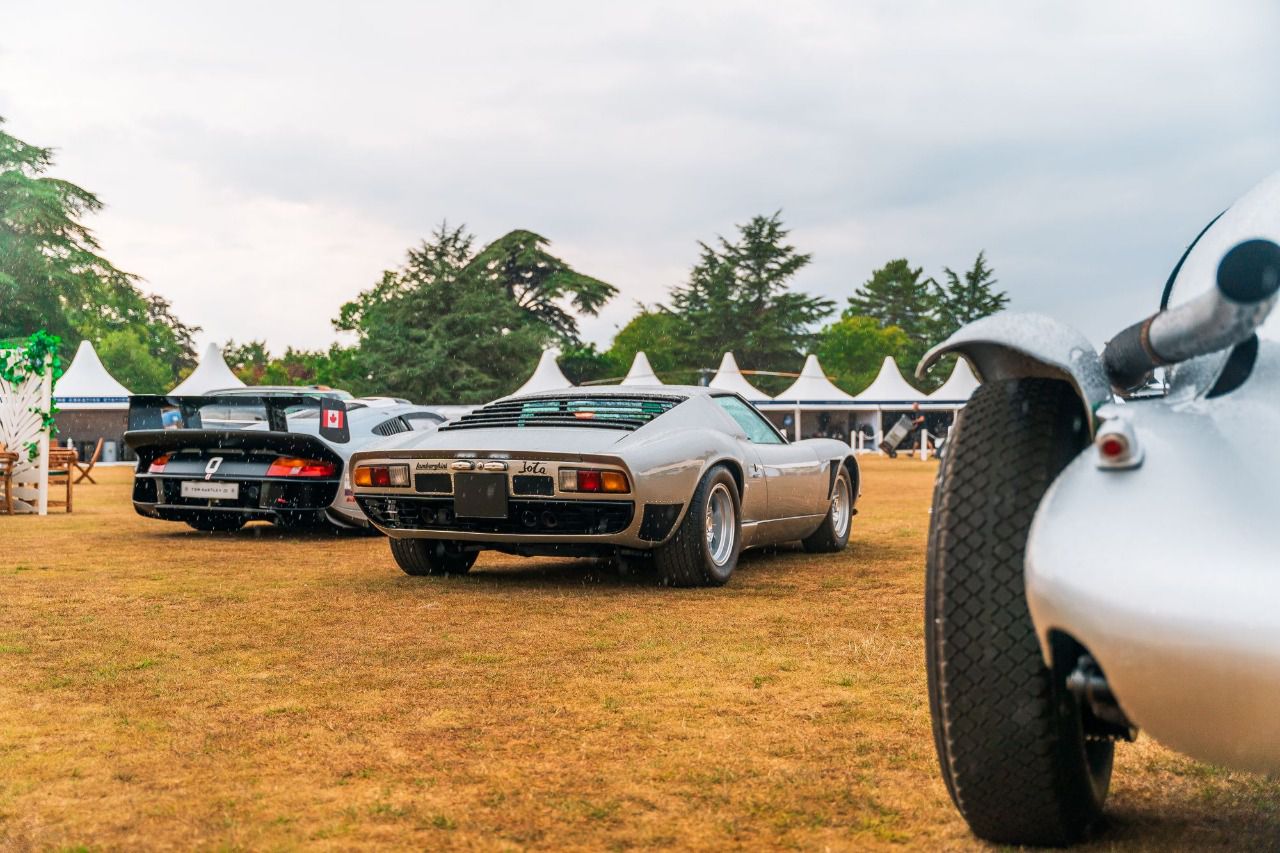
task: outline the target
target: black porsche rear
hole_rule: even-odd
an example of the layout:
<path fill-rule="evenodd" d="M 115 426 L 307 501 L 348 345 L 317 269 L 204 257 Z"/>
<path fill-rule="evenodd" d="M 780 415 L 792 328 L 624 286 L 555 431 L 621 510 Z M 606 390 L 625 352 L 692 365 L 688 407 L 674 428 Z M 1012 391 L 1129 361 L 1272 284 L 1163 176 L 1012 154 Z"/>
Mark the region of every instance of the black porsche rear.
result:
<path fill-rule="evenodd" d="M 124 439 L 139 457 L 132 498 L 136 511 L 145 516 L 185 522 L 202 529 L 233 529 L 250 520 L 264 520 L 283 525 L 303 525 L 323 522 L 328 508 L 338 496 L 343 474 L 343 459 L 318 436 L 288 431 L 287 417 L 321 405 L 317 398 L 302 396 L 256 397 L 135 397 L 131 399 L 130 428 Z M 345 410 L 338 418 L 345 433 Z"/>

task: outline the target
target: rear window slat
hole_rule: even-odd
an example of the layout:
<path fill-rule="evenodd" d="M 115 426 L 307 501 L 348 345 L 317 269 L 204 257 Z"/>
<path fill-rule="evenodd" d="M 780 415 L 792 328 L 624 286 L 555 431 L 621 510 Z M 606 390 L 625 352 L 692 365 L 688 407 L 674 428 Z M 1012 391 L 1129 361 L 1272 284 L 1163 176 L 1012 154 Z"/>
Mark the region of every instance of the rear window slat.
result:
<path fill-rule="evenodd" d="M 564 395 L 501 400 L 487 405 L 440 427 L 441 431 L 493 428 L 572 428 L 576 427 L 613 429 L 633 431 L 647 424 L 683 401 L 680 397 L 645 395 L 614 396 Z"/>

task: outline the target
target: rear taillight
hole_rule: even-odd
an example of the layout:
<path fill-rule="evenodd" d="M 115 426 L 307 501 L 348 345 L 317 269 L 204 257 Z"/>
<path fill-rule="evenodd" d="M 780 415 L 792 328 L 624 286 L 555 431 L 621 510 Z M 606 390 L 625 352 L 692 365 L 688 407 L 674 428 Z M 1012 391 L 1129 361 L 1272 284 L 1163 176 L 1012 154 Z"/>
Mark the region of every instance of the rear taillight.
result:
<path fill-rule="evenodd" d="M 148 474 L 162 474 L 170 457 L 166 454 L 153 459 L 148 468 Z"/>
<path fill-rule="evenodd" d="M 328 461 L 293 457 L 279 457 L 271 463 L 265 476 L 272 477 L 287 477 L 320 478 L 337 476 L 337 466 L 332 462 Z"/>
<path fill-rule="evenodd" d="M 405 487 L 409 485 L 409 469 L 407 465 L 361 465 L 356 467 L 353 478 L 354 485 L 364 487 Z"/>
<path fill-rule="evenodd" d="M 559 487 L 562 492 L 624 493 L 630 492 L 629 482 L 625 474 L 617 471 L 590 469 L 561 468 L 559 472 Z"/>

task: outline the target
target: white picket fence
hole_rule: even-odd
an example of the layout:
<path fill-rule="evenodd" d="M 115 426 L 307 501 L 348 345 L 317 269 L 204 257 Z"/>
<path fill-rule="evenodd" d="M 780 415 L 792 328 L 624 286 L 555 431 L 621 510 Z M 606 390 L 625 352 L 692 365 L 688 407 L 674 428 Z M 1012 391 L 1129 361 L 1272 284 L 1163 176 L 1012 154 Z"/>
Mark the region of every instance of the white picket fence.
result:
<path fill-rule="evenodd" d="M 50 407 L 53 381 L 51 369 L 48 365 L 39 377 L 30 377 L 15 385 L 0 377 L 0 443 L 19 456 L 12 478 L 14 483 L 21 485 L 14 490 L 14 508 L 16 512 L 47 515 L 48 490 L 49 434 L 43 429 L 42 420 L 37 411 L 48 411 Z M 34 461 L 29 458 L 27 445 L 33 441 L 38 443 L 38 453 Z"/>

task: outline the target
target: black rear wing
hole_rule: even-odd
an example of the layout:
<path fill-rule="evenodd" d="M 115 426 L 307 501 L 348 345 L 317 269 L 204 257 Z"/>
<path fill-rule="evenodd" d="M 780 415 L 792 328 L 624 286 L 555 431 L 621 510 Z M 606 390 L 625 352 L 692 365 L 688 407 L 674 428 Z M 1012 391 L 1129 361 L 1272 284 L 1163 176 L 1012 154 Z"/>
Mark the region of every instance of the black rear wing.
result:
<path fill-rule="evenodd" d="M 289 432 L 287 417 L 309 410 L 318 410 L 320 437 L 334 443 L 348 443 L 350 439 L 347 408 L 343 400 L 323 395 L 245 395 L 228 394 L 195 396 L 136 395 L 130 398 L 128 432 L 183 430 L 250 431 Z"/>

